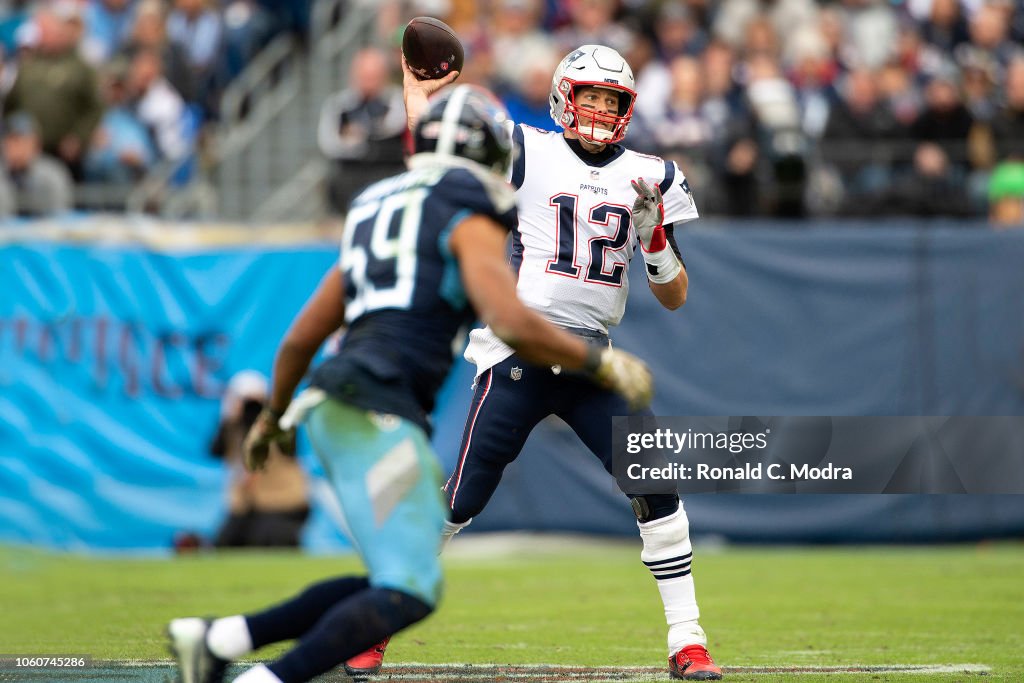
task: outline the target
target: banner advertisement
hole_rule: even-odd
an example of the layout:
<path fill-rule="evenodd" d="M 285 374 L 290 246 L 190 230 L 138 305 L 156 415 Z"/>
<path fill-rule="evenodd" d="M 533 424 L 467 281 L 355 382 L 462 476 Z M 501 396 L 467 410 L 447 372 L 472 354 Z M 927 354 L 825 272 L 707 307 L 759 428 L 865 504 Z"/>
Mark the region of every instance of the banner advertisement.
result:
<path fill-rule="evenodd" d="M 658 449 L 638 440 L 642 453 L 629 453 L 628 433 L 740 433 L 740 454 L 714 443 L 694 450 L 672 441 L 668 462 L 719 468 L 716 479 L 660 480 L 652 486 L 682 491 L 694 530 L 731 539 L 761 542 L 927 540 L 981 538 L 1024 533 L 1024 506 L 1013 493 L 1022 493 L 1020 419 L 1024 412 L 1024 267 L 1024 232 L 896 224 L 802 228 L 770 223 L 726 229 L 704 222 L 676 231 L 691 283 L 685 307 L 669 312 L 651 295 L 643 268 L 632 268 L 628 313 L 611 334 L 614 345 L 641 356 L 655 376 L 655 415 L 781 416 L 658 418 L 651 422 L 615 424 L 616 451 L 626 466 Z M 236 374 L 250 369 L 269 377 L 275 350 L 291 321 L 339 255 L 336 238 L 302 236 L 290 227 L 230 230 L 216 226 L 120 225 L 112 218 L 99 234 L 67 226 L 27 225 L 0 239 L 0 541 L 74 549 L 167 551 L 183 530 L 210 538 L 226 516 L 228 467 L 210 455 L 226 387 Z M 567 426 L 554 415 L 536 427 L 473 531 L 522 529 L 634 535 L 635 521 L 617 483 Z M 459 358 L 435 408 L 433 443 L 444 471 L 455 468 L 472 393 L 474 367 Z M 314 454 L 300 437 L 300 458 L 310 477 L 313 513 L 303 535 L 304 548 L 325 552 L 344 547 Z M 788 478 L 773 481 L 767 472 L 778 463 Z M 757 496 L 689 495 L 724 492 L 778 494 Z M 761 463 L 761 479 L 743 475 Z M 828 497 L 791 494 L 832 491 Z"/>

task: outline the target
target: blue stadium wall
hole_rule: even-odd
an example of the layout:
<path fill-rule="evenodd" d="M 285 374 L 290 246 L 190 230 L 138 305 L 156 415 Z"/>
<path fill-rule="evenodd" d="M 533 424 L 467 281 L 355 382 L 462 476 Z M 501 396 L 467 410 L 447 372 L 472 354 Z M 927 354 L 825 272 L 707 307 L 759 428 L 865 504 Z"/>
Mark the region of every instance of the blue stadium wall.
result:
<path fill-rule="evenodd" d="M 217 424 L 220 395 L 229 376 L 242 369 L 269 370 L 276 344 L 293 316 L 336 258 L 336 246 L 319 240 L 289 245 L 229 237 L 214 244 L 189 238 L 111 241 L 79 236 L 41 239 L 29 225 L 1 233 L 0 268 L 0 541 L 74 549 L 165 551 L 179 530 L 211 535 L 224 514 L 225 469 L 206 449 Z M 642 269 L 634 269 L 629 311 L 614 339 L 648 360 L 658 381 L 655 412 L 662 415 L 1024 415 L 1024 232 L 994 232 L 984 227 L 900 224 L 790 226 L 750 222 L 740 229 L 703 224 L 679 235 L 691 282 L 687 306 L 675 313 L 662 310 L 648 292 Z M 829 496 L 703 495 L 686 499 L 693 533 L 746 542 L 917 542 L 1024 536 L 1024 496 Z M 523 529 L 634 535 L 636 527 L 628 506 L 600 465 L 557 419 L 541 424 L 473 530 Z M 436 416 L 435 444 L 446 467 L 453 467 L 469 398 L 473 369 L 460 362 L 444 390 Z M 305 452 L 318 504 L 303 544 L 315 552 L 342 548 L 315 459 Z"/>

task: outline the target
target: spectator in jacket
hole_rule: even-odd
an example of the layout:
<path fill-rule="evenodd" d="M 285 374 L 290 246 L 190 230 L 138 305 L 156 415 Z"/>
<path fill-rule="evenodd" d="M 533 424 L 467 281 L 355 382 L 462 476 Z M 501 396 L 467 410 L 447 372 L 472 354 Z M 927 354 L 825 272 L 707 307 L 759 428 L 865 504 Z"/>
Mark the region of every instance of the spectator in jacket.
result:
<path fill-rule="evenodd" d="M 0 176 L 0 216 L 16 215 L 30 217 L 52 216 L 69 210 L 72 204 L 73 186 L 71 177 L 66 167 L 60 162 L 42 152 L 38 127 L 30 115 L 24 112 L 14 114 L 4 122 L 2 143 L 3 159 L 3 172 Z"/>
<path fill-rule="evenodd" d="M 350 70 L 349 87 L 330 97 L 322 105 L 318 128 L 318 143 L 321 151 L 331 162 L 327 199 L 336 212 L 344 211 L 355 191 L 373 182 L 398 172 L 404 167 L 402 138 L 406 128 L 406 117 L 401 88 L 391 83 L 388 55 L 377 48 L 366 48 L 355 56 Z"/>
<path fill-rule="evenodd" d="M 46 153 L 62 160 L 76 178 L 81 177 L 81 166 L 88 143 L 103 113 L 103 105 L 99 90 L 97 71 L 79 56 L 76 42 L 80 20 L 66 4 L 52 6 L 42 5 L 37 11 L 33 20 L 38 31 L 36 46 L 20 60 L 16 78 L 4 104 L 5 114 L 25 110 L 38 125 L 42 149 Z"/>

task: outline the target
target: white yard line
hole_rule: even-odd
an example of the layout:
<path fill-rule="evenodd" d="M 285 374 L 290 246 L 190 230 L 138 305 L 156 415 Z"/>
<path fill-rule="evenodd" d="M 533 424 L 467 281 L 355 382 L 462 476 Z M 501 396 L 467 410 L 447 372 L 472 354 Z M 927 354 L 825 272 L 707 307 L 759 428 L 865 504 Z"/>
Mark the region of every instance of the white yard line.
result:
<path fill-rule="evenodd" d="M 442 664 L 432 663 L 402 662 L 388 665 L 373 680 L 424 680 L 434 676 L 443 676 L 443 680 L 485 680 L 499 673 L 503 680 L 594 680 L 595 676 L 617 681 L 629 680 L 639 677 L 657 676 L 664 679 L 666 667 L 642 666 L 602 666 L 590 667 L 548 664 L 472 664 L 454 663 Z M 986 674 L 993 670 L 988 665 L 973 663 L 955 664 L 851 664 L 836 666 L 797 665 L 787 666 L 722 666 L 724 673 L 753 675 L 804 674 L 949 674 L 953 673 Z M 111 661 L 93 660 L 93 667 L 171 668 L 173 664 L 166 660 L 131 660 Z M 245 662 L 237 666 L 247 668 Z"/>

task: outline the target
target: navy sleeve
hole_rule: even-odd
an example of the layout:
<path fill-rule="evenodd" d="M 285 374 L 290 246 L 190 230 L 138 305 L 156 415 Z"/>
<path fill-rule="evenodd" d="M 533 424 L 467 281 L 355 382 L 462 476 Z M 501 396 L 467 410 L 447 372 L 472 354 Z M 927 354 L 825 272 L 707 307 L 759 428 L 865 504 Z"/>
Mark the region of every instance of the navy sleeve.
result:
<path fill-rule="evenodd" d="M 659 188 L 662 194 L 663 195 L 668 192 L 675 178 L 675 164 L 670 161 L 664 161 L 665 172 L 663 181 L 659 184 Z"/>
<path fill-rule="evenodd" d="M 473 214 L 481 214 L 491 218 L 510 231 L 516 227 L 518 221 L 514 198 L 514 190 L 503 181 L 496 179 L 493 187 L 489 187 L 472 173 L 465 169 L 458 168 L 450 170 L 434 189 L 438 196 L 457 210 L 467 210 Z"/>
<path fill-rule="evenodd" d="M 519 125 L 515 125 L 513 132 L 513 150 L 512 148 L 513 161 L 511 177 L 511 183 L 516 190 L 520 189 L 525 179 L 525 149 L 523 128 Z"/>

